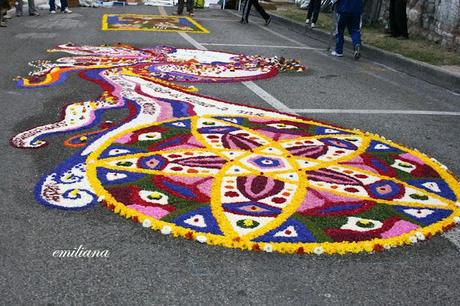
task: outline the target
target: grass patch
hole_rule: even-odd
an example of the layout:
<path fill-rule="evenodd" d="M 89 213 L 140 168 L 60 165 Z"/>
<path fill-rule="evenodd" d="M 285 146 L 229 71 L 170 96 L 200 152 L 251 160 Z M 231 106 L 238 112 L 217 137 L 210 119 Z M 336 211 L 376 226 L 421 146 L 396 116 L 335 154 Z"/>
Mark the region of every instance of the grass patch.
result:
<path fill-rule="evenodd" d="M 460 54 L 443 49 L 438 45 L 430 41 L 417 37 L 412 37 L 407 40 L 400 40 L 390 37 L 386 37 L 383 33 L 382 29 L 379 33 L 372 29 L 364 28 L 363 31 L 362 38 L 365 43 L 385 50 L 400 54 L 409 58 L 435 65 L 460 65 Z"/>
<path fill-rule="evenodd" d="M 386 37 L 381 27 L 368 26 L 363 28 L 362 33 L 363 44 L 373 46 L 388 51 L 400 54 L 406 57 L 435 65 L 460 65 L 460 54 L 455 52 L 446 50 L 442 48 L 437 44 L 420 37 L 411 36 L 409 40 L 400 40 L 390 37 Z M 304 23 L 307 15 L 307 11 L 298 9 L 295 5 L 284 4 L 279 6 L 277 3 L 278 9 L 274 12 L 278 15 L 296 21 Z M 331 15 L 326 13 L 320 13 L 316 26 L 329 32 L 333 26 Z"/>

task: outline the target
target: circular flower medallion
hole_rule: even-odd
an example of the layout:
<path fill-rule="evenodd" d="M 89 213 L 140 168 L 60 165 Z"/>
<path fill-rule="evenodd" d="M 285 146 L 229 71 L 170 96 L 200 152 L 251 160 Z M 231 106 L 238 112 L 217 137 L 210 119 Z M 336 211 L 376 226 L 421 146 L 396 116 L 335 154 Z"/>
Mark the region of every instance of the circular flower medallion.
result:
<path fill-rule="evenodd" d="M 340 129 L 309 120 L 235 116 L 192 116 L 139 126 L 114 136 L 89 155 L 87 162 L 89 179 L 92 187 L 109 208 L 120 214 L 161 232 L 212 244 L 256 250 L 323 254 L 368 251 L 377 251 L 421 240 L 451 226 L 460 214 L 458 207 L 459 183 L 442 165 L 420 153 L 373 135 L 354 130 Z"/>

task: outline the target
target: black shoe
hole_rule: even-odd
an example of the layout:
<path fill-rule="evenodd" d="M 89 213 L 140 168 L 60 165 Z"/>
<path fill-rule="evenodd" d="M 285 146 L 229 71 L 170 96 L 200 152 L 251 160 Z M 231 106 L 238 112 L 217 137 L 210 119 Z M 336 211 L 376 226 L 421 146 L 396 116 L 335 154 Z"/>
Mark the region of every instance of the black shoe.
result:
<path fill-rule="evenodd" d="M 266 21 L 265 19 L 265 24 L 267 27 L 270 23 L 272 18 L 270 15 L 269 17 Z"/>
<path fill-rule="evenodd" d="M 354 59 L 357 60 L 359 59 L 361 55 L 360 50 L 360 44 L 356 44 L 354 48 Z"/>
<path fill-rule="evenodd" d="M 39 16 L 41 15 L 37 12 L 32 12 L 34 13 L 29 13 L 29 16 Z"/>
<path fill-rule="evenodd" d="M 244 24 L 248 24 L 248 20 L 243 18 L 240 20 L 240 23 Z"/>

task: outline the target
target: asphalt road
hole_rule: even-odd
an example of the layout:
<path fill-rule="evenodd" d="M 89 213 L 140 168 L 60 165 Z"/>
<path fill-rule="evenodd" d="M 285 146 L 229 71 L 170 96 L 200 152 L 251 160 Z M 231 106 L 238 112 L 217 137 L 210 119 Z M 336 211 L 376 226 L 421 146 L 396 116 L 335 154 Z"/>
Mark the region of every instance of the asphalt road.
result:
<path fill-rule="evenodd" d="M 165 45 L 190 48 L 199 45 L 210 49 L 268 56 L 280 55 L 299 59 L 309 68 L 306 74 L 285 73 L 271 79 L 254 82 L 261 88 L 282 103 L 289 110 L 308 117 L 342 126 L 367 130 L 417 149 L 439 160 L 459 176 L 460 97 L 452 92 L 419 80 L 378 64 L 378 59 L 363 58 L 359 63 L 352 60 L 350 51 L 340 60 L 327 55 L 324 42 L 312 40 L 276 24 L 264 27 L 261 19 L 252 17 L 249 25 L 240 25 L 238 17 L 228 11 L 214 10 L 196 10 L 196 19 L 209 30 L 211 34 L 189 34 L 195 44 L 176 33 L 100 31 L 101 15 L 110 12 L 137 12 L 159 14 L 158 8 L 141 6 L 109 9 L 76 8 L 73 15 L 63 15 L 15 18 L 10 21 L 8 28 L 0 30 L 0 110 L 1 160 L 0 193 L 0 305 L 22 304 L 227 304 L 314 305 L 327 304 L 458 305 L 460 259 L 456 245 L 459 235 L 453 231 L 449 238 L 438 236 L 429 241 L 376 254 L 329 256 L 263 254 L 203 245 L 185 240 L 166 237 L 124 219 L 100 206 L 81 212 L 68 212 L 46 208 L 37 204 L 33 196 L 33 188 L 39 177 L 48 171 L 70 154 L 71 150 L 63 148 L 61 136 L 52 138 L 49 146 L 38 150 L 21 150 L 10 147 L 7 140 L 16 133 L 35 126 L 55 121 L 62 105 L 71 101 L 82 101 L 99 96 L 100 90 L 95 85 L 73 76 L 60 86 L 35 90 L 17 90 L 12 77 L 27 75 L 29 60 L 58 58 L 61 54 L 47 54 L 46 49 L 65 42 L 94 45 L 122 42 L 142 47 Z M 243 84 L 198 84 L 202 94 L 265 108 L 273 107 Z M 53 258 L 51 253 L 57 249 L 72 249 L 81 245 L 88 249 L 109 249 L 110 257 L 106 259 Z M 105 118 L 116 118 L 121 112 L 111 112 Z"/>

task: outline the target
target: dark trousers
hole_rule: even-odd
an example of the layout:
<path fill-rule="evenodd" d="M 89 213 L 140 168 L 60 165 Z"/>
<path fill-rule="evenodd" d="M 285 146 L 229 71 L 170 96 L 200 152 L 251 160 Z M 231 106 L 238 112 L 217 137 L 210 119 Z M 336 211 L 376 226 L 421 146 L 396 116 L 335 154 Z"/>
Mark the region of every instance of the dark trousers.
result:
<path fill-rule="evenodd" d="M 321 0 L 311 0 L 308 6 L 307 20 L 308 19 L 310 19 L 312 23 L 316 23 L 317 21 L 321 6 Z"/>
<path fill-rule="evenodd" d="M 194 1 L 195 0 L 179 0 L 178 3 L 178 9 L 177 11 L 178 15 L 181 15 L 183 12 L 185 1 L 186 1 L 187 8 L 187 12 L 189 13 L 193 13 Z"/>
<path fill-rule="evenodd" d="M 61 8 L 61 12 L 65 10 L 68 6 L 67 0 L 60 0 Z M 50 10 L 51 11 L 55 11 L 56 9 L 55 0 L 49 0 Z"/>
<path fill-rule="evenodd" d="M 406 0 L 390 0 L 390 7 L 389 14 L 390 26 L 391 36 L 398 37 L 402 36 L 408 38 L 407 20 L 406 9 Z"/>
<path fill-rule="evenodd" d="M 257 11 L 262 17 L 264 20 L 268 20 L 270 17 L 270 15 L 266 13 L 262 6 L 259 4 L 258 0 L 247 0 L 244 5 L 243 10 L 242 20 L 246 22 L 248 22 L 249 15 L 251 10 L 251 6 L 254 5 L 254 6 Z"/>
<path fill-rule="evenodd" d="M 360 24 L 361 26 L 361 16 L 359 15 L 339 14 L 338 16 L 336 36 L 336 50 L 335 48 L 336 53 L 343 54 L 344 37 L 344 33 L 346 27 L 351 35 L 353 46 L 361 43 Z"/>

